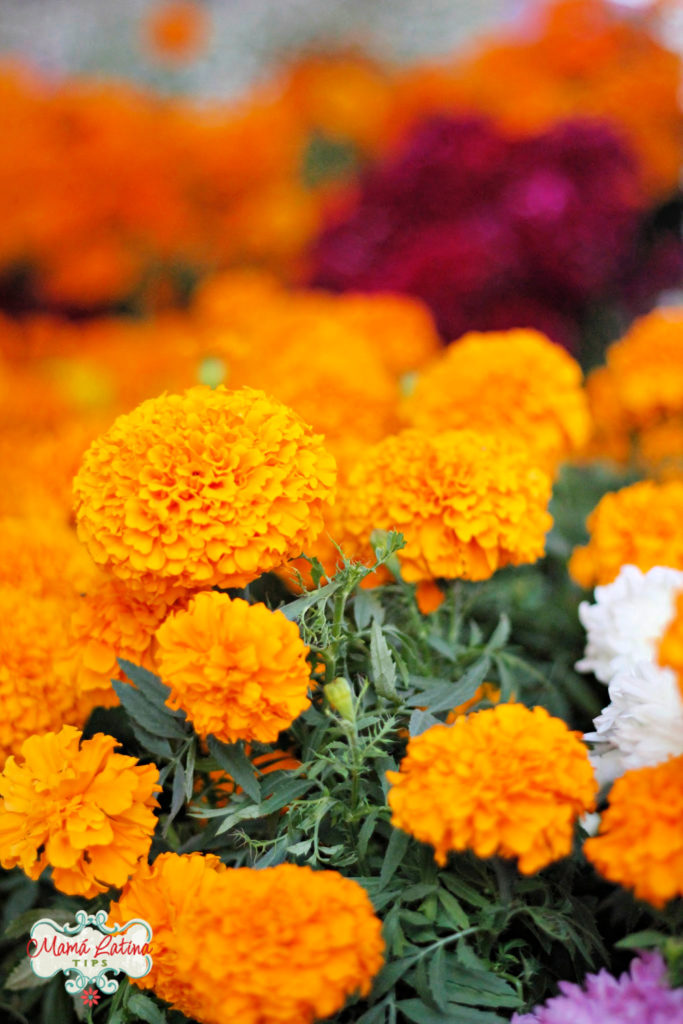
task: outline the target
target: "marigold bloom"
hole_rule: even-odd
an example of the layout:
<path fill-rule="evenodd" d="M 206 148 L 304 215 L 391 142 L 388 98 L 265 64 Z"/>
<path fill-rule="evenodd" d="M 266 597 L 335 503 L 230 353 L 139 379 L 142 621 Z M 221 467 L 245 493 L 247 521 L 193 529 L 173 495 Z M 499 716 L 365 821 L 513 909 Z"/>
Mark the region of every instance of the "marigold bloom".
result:
<path fill-rule="evenodd" d="M 406 430 L 372 447 L 349 474 L 348 489 L 353 498 L 346 511 L 342 544 L 349 555 L 372 559 L 369 541 L 373 529 L 402 531 L 408 543 L 398 555 L 406 582 L 419 582 L 441 577 L 483 580 L 505 565 L 532 562 L 543 555 L 545 534 L 553 523 L 547 509 L 551 485 L 548 475 L 534 465 L 532 457 L 522 446 L 504 439 L 465 430 L 433 435 L 419 430 Z"/>
<path fill-rule="evenodd" d="M 469 427 L 520 438 L 547 469 L 553 470 L 561 459 L 581 448 L 588 439 L 590 424 L 586 397 L 581 386 L 581 368 L 566 351 L 539 332 L 528 328 L 501 332 L 471 333 L 450 345 L 446 351 L 421 371 L 414 391 L 404 402 L 403 415 L 410 425 L 426 431 L 439 431 Z"/>
<path fill-rule="evenodd" d="M 219 872 L 228 870 L 215 855 L 198 853 L 187 854 L 161 853 L 151 865 L 146 861 L 141 861 L 123 889 L 120 899 L 109 906 L 109 922 L 123 923 L 139 916 L 150 924 L 153 934 L 153 969 L 144 977 L 133 980 L 141 989 L 153 988 L 161 998 L 176 1005 L 183 1005 L 191 984 L 182 971 L 182 964 L 177 963 L 175 944 L 178 927 L 193 910 L 202 879 L 207 872 Z"/>
<path fill-rule="evenodd" d="M 587 520 L 590 537 L 588 544 L 575 549 L 569 561 L 569 574 L 582 587 L 612 583 L 623 565 L 634 565 L 644 572 L 657 566 L 683 569 L 683 536 L 679 527 L 683 514 L 683 481 L 673 480 L 659 484 L 651 481 L 643 481 L 604 495 Z"/>
<path fill-rule="evenodd" d="M 677 674 L 682 697 L 683 695 L 683 590 L 675 596 L 674 612 L 661 636 L 658 646 L 657 659 L 660 665 L 670 668 Z"/>
<path fill-rule="evenodd" d="M 108 568 L 134 592 L 151 600 L 176 594 L 186 588 L 241 586 L 298 554 L 322 529 L 322 505 L 331 494 L 335 479 L 335 463 L 321 442 L 294 412 L 261 392 L 245 388 L 236 392 L 199 386 L 178 395 L 163 395 L 145 402 L 129 414 L 119 417 L 108 431 L 89 448 L 74 482 L 78 531 L 96 561 Z"/>
<path fill-rule="evenodd" d="M 168 605 L 162 601 L 152 604 L 140 600 L 128 593 L 123 585 L 116 579 L 105 579 L 80 597 L 70 618 L 68 632 L 68 652 L 74 677 L 83 698 L 96 705 L 110 706 L 119 702 L 111 683 L 112 679 L 122 679 L 123 675 L 117 663 L 117 658 L 122 658 L 147 669 L 154 670 L 154 634 L 169 612 Z"/>
<path fill-rule="evenodd" d="M 37 516 L 22 518 L 8 516 L 0 518 L 0 584 L 6 584 L 38 597 L 49 597 L 71 602 L 98 577 L 99 571 L 77 538 L 74 530 L 56 520 Z"/>
<path fill-rule="evenodd" d="M 85 741 L 78 729 L 67 725 L 59 731 L 29 737 L 21 747 L 22 763 L 11 755 L 0 778 L 0 862 L 6 870 L 18 866 L 34 880 L 50 864 L 54 885 L 65 893 L 89 897 L 124 884 L 140 859 L 147 855 L 156 823 L 155 813 L 158 771 L 155 765 L 140 765 L 135 758 L 113 752 L 119 741 L 100 733 Z"/>
<path fill-rule="evenodd" d="M 602 815 L 598 836 L 585 840 L 584 849 L 586 856 L 603 876 L 613 882 L 634 890 L 635 896 L 661 908 L 676 896 L 683 895 L 683 755 L 654 766 L 629 771 L 615 782 L 609 794 L 609 807 Z"/>
<path fill-rule="evenodd" d="M 204 5 L 190 0 L 161 0 L 152 11 L 146 27 L 149 44 L 157 56 L 169 61 L 182 61 L 194 56 L 201 49 L 207 34 L 206 13 Z"/>
<path fill-rule="evenodd" d="M 529 875 L 571 852 L 574 824 L 579 815 L 593 809 L 597 786 L 580 733 L 571 732 L 564 723 L 539 706 L 531 710 L 520 704 L 504 704 L 456 719 L 452 726 L 438 725 L 411 739 L 399 772 L 386 772 L 391 785 L 388 796 L 393 825 L 434 846 L 437 863 L 445 865 L 449 851 L 471 849 L 482 859 L 495 855 L 518 858 L 519 871 Z"/>
<path fill-rule="evenodd" d="M 279 612 L 216 592 L 205 592 L 194 596 L 186 610 L 177 611 L 164 622 L 156 634 L 158 645 L 156 658 L 162 680 L 171 688 L 170 707 L 185 710 L 199 735 L 205 737 L 211 734 L 228 743 L 241 739 L 271 742 L 309 705 L 308 692 L 310 673 L 306 658 L 308 649 L 300 638 L 298 627 Z"/>
<path fill-rule="evenodd" d="M 2 584 L 0 588 L 0 767 L 9 754 L 18 752 L 24 740 L 34 735 L 60 729 L 63 724 L 83 724 L 87 713 L 81 705 L 68 660 L 66 642 L 66 630 L 71 604 L 57 597 L 38 596 L 25 589 Z"/>
<path fill-rule="evenodd" d="M 152 984 L 157 994 L 187 1015 L 208 1024 L 222 1024 L 226 1021 L 254 1024 L 272 1020 L 282 1024 L 308 1024 L 336 1013 L 355 990 L 365 996 L 383 963 L 381 925 L 362 886 L 332 871 L 318 871 L 289 864 L 258 870 L 243 868 L 222 871 L 214 865 L 166 854 L 163 864 L 146 871 L 129 885 L 115 911 L 124 917 L 140 916 L 149 921 L 162 946 L 155 951 Z M 217 950 L 220 957 L 220 985 L 213 967 Z"/>

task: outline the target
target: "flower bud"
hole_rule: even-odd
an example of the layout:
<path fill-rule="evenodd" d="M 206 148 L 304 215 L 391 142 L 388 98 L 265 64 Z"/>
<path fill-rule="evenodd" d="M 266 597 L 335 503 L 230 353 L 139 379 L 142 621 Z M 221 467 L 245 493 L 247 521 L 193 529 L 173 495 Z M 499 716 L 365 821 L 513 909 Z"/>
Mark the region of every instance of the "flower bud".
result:
<path fill-rule="evenodd" d="M 330 683 L 324 686 L 324 693 L 331 707 L 345 720 L 351 723 L 355 722 L 355 710 L 353 704 L 353 692 L 348 681 L 343 677 L 338 677 Z"/>

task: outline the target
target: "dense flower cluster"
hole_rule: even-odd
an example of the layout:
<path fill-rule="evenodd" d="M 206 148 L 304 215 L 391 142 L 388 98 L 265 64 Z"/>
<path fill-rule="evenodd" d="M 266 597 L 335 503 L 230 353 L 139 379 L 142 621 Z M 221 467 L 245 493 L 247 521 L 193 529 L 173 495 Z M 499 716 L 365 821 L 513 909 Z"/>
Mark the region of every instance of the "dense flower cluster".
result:
<path fill-rule="evenodd" d="M 683 754 L 652 767 L 645 767 L 628 772 L 615 782 L 610 792 L 608 809 L 602 815 L 598 836 L 585 840 L 584 849 L 586 856 L 604 877 L 634 891 L 636 896 L 660 908 L 676 896 L 683 894 Z"/>
<path fill-rule="evenodd" d="M 569 563 L 569 570 L 573 579 L 583 587 L 610 583 L 616 578 L 622 566 L 631 564 L 644 571 L 659 566 L 683 569 L 683 536 L 680 530 L 680 523 L 683 512 L 683 482 L 675 480 L 660 484 L 646 480 L 605 495 L 590 515 L 587 522 L 590 536 L 589 543 L 574 550 Z"/>
<path fill-rule="evenodd" d="M 314 282 L 333 289 L 392 290 L 419 296 L 432 308 L 443 336 L 449 340 L 471 330 L 493 330 L 520 326 L 535 327 L 570 346 L 576 342 L 577 321 L 588 304 L 619 293 L 626 278 L 632 276 L 642 198 L 636 165 L 627 149 L 605 124 L 577 121 L 559 125 L 538 136 L 511 139 L 485 120 L 438 118 L 417 127 L 399 151 L 367 172 L 355 203 L 343 213 L 335 214 L 316 243 L 312 257 Z"/>
<path fill-rule="evenodd" d="M 445 353 L 421 371 L 415 389 L 404 403 L 403 414 L 409 425 L 428 431 L 440 431 L 467 427 L 519 438 L 536 454 L 541 464 L 552 470 L 561 459 L 583 447 L 588 437 L 589 421 L 587 402 L 581 386 L 581 368 L 567 353 L 534 330 L 511 330 L 506 332 L 471 333 L 449 346 Z"/>
<path fill-rule="evenodd" d="M 81 732 L 67 725 L 61 731 L 31 736 L 22 744 L 20 761 L 10 756 L 0 777 L 0 862 L 5 869 L 18 866 L 35 880 L 49 864 L 55 886 L 66 893 L 90 897 L 126 882 L 139 860 L 147 854 L 156 822 L 155 813 L 158 771 L 154 764 L 140 765 L 135 758 L 114 752 L 118 741 L 101 733 L 81 742 Z"/>
<path fill-rule="evenodd" d="M 345 527 L 350 552 L 368 558 L 370 535 L 374 529 L 402 531 L 407 543 L 399 555 L 403 577 L 411 583 L 440 578 L 488 579 L 500 567 L 534 561 L 543 555 L 545 535 L 552 523 L 547 507 L 550 494 L 550 478 L 533 464 L 533 457 L 523 448 L 498 437 L 465 430 L 433 435 L 419 430 L 406 430 L 377 444 L 362 457 L 349 475 Z"/>
<path fill-rule="evenodd" d="M 335 464 L 320 440 L 289 408 L 250 388 L 235 392 L 198 386 L 180 395 L 165 395 L 145 402 L 130 414 L 122 416 L 88 451 L 74 483 L 79 534 L 95 559 L 136 591 L 152 599 L 188 588 L 241 585 L 299 553 L 307 540 L 314 538 L 322 528 L 321 506 L 331 495 L 335 479 Z"/>
<path fill-rule="evenodd" d="M 658 952 L 642 953 L 632 961 L 627 972 L 616 978 L 603 969 L 596 974 L 587 974 L 583 986 L 560 981 L 560 995 L 552 998 L 529 1014 L 514 1014 L 511 1024 L 601 1024 L 608 1020 L 611 1024 L 629 1024 L 634 1021 L 646 1021 L 650 1024 L 667 1024 L 683 1014 L 683 988 L 671 988 L 668 982 L 666 964 Z"/>
<path fill-rule="evenodd" d="M 445 864 L 448 852 L 472 849 L 479 857 L 517 857 L 520 872 L 531 874 L 571 852 L 574 824 L 579 815 L 592 809 L 597 788 L 585 747 L 560 719 L 553 718 L 540 706 L 531 710 L 520 704 L 501 704 L 493 708 L 457 718 L 452 726 L 435 726 L 411 739 L 399 772 L 386 773 L 391 786 L 388 798 L 394 825 L 433 845 L 438 863 Z"/>
<path fill-rule="evenodd" d="M 381 925 L 363 888 L 333 871 L 317 871 L 289 864 L 257 871 L 245 868 L 220 871 L 215 864 L 169 854 L 158 867 L 143 868 L 141 876 L 133 879 L 112 912 L 123 917 L 140 916 L 149 921 L 156 937 L 159 928 L 162 954 L 156 953 L 152 983 L 159 995 L 190 1016 L 208 1024 L 224 1024 L 228 1019 L 253 1024 L 273 1019 L 284 1024 L 308 1024 L 333 1014 L 356 991 L 367 995 L 372 980 L 384 962 Z M 217 986 L 214 968 L 216 952 L 220 950 L 221 985 Z"/>
<path fill-rule="evenodd" d="M 606 365 L 593 371 L 588 382 L 588 390 L 595 427 L 594 450 L 623 462 L 632 457 L 646 469 L 667 473 L 681 470 L 681 439 L 683 431 L 683 306 L 658 309 L 637 321 L 624 336 L 607 350 Z"/>
<path fill-rule="evenodd" d="M 239 739 L 271 741 L 309 706 L 308 691 L 310 673 L 306 658 L 308 649 L 299 636 L 298 627 L 279 612 L 272 612 L 264 605 L 255 605 L 214 592 L 196 594 L 186 610 L 177 611 L 165 621 L 156 634 L 158 648 L 156 656 L 161 678 L 171 689 L 170 705 L 185 711 L 200 736 L 212 735 L 229 743 Z"/>
<path fill-rule="evenodd" d="M 602 683 L 609 683 L 620 666 L 636 662 L 657 662 L 657 644 L 674 615 L 676 592 L 683 589 L 683 571 L 656 567 L 644 573 L 634 565 L 624 565 L 613 582 L 595 589 L 595 604 L 584 601 L 579 605 L 579 617 L 587 633 L 585 656 L 575 665 L 579 672 L 593 672 Z M 659 653 L 662 664 L 668 663 Z"/>

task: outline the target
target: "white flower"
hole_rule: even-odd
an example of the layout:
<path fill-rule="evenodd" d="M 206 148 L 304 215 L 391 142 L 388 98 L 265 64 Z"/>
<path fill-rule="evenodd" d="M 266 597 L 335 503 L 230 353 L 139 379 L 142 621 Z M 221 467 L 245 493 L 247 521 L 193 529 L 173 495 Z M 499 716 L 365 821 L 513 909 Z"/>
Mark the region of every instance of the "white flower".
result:
<path fill-rule="evenodd" d="M 657 764 L 669 758 L 683 754 L 683 703 L 676 673 L 646 661 L 639 661 L 618 671 L 609 684 L 610 703 L 594 721 L 596 732 L 584 735 L 584 739 L 593 745 L 591 760 L 600 786 L 610 782 L 628 770 Z"/>
<path fill-rule="evenodd" d="M 583 601 L 579 607 L 579 617 L 587 632 L 587 643 L 584 658 L 575 664 L 579 672 L 593 672 L 600 681 L 608 684 L 616 671 L 635 661 L 656 662 L 656 645 L 674 614 L 676 592 L 683 589 L 683 572 L 668 568 L 656 567 L 643 574 L 636 566 L 627 565 L 622 567 L 618 576 L 611 584 L 595 588 L 595 605 Z"/>

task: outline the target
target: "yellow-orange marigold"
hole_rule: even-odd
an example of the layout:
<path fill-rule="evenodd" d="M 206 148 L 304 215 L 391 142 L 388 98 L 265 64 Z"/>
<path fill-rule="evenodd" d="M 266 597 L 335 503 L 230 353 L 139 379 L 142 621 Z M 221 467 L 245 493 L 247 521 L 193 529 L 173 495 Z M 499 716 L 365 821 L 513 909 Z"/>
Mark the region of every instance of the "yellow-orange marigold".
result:
<path fill-rule="evenodd" d="M 590 537 L 588 544 L 574 550 L 569 563 L 570 576 L 580 585 L 587 588 L 612 582 L 624 564 L 634 565 L 644 572 L 659 565 L 683 570 L 683 534 L 680 529 L 683 515 L 683 481 L 672 480 L 662 483 L 643 481 L 604 495 L 587 520 Z"/>
<path fill-rule="evenodd" d="M 669 622 L 659 642 L 657 655 L 659 664 L 672 669 L 677 673 L 680 690 L 683 695 L 683 591 L 676 596 L 675 605 L 675 611 L 673 617 Z"/>
<path fill-rule="evenodd" d="M 164 622 L 156 634 L 158 646 L 156 657 L 162 681 L 171 688 L 170 707 L 184 709 L 200 736 L 212 735 L 228 743 L 241 739 L 271 742 L 309 705 L 308 690 L 310 673 L 306 658 L 308 649 L 301 639 L 297 626 L 279 612 L 216 592 L 205 592 L 194 596 L 186 610 L 178 610 Z"/>
<path fill-rule="evenodd" d="M 80 592 L 90 586 L 100 574 L 73 529 L 53 518 L 35 515 L 24 518 L 9 516 L 0 518 L 0 584 L 12 586 L 36 597 L 49 597 L 72 603 Z"/>
<path fill-rule="evenodd" d="M 122 658 L 148 669 L 154 670 L 153 648 L 155 632 L 167 616 L 169 609 L 165 602 L 148 603 L 131 596 L 118 580 L 107 578 L 81 596 L 69 620 L 68 637 L 68 653 L 74 678 L 83 698 L 95 705 L 110 706 L 119 703 L 110 681 L 124 678 L 116 660 Z"/>
<path fill-rule="evenodd" d="M 579 735 L 539 706 L 530 710 L 521 704 L 504 704 L 456 719 L 453 725 L 438 725 L 411 739 L 399 772 L 387 772 L 391 787 L 388 797 L 394 825 L 435 847 L 436 862 L 445 865 L 449 851 L 473 850 L 478 857 L 517 857 L 519 870 L 529 875 L 571 852 L 574 824 L 579 815 L 593 809 L 597 786 L 586 748 Z"/>
<path fill-rule="evenodd" d="M 188 858 L 178 858 L 171 877 L 170 857 L 151 887 L 141 884 L 127 892 L 119 905 L 120 913 L 140 915 L 155 927 L 155 917 L 161 917 L 162 953 L 155 952 L 155 991 L 187 1015 L 208 1024 L 223 1024 L 227 1021 L 254 1024 L 275 1020 L 280 1024 L 311 1024 L 335 1013 L 356 990 L 365 996 L 383 963 L 381 924 L 363 887 L 333 871 L 318 871 L 290 864 L 259 870 L 240 868 L 223 871 L 184 863 Z M 180 876 L 189 876 L 190 900 L 186 900 Z"/>
<path fill-rule="evenodd" d="M 532 562 L 543 555 L 545 534 L 553 523 L 547 509 L 551 488 L 550 477 L 535 465 L 529 452 L 515 442 L 466 430 L 435 435 L 416 430 L 406 430 L 373 446 L 350 473 L 348 491 L 353 497 L 346 510 L 342 544 L 347 554 L 371 559 L 369 540 L 373 529 L 402 531 L 407 544 L 398 554 L 404 578 L 411 583 L 443 577 L 485 580 L 502 566 Z"/>
<path fill-rule="evenodd" d="M 192 983 L 182 974 L 182 966 L 177 963 L 175 944 L 178 928 L 184 924 L 193 910 L 201 882 L 206 872 L 218 872 L 228 870 L 215 855 L 198 853 L 187 854 L 161 853 L 152 864 L 142 860 L 125 886 L 119 900 L 110 904 L 108 920 L 120 924 L 135 918 L 141 918 L 149 923 L 153 931 L 152 968 L 148 975 L 133 981 L 142 989 L 153 988 L 160 997 L 170 1003 L 182 1006 L 185 1002 Z"/>
<path fill-rule="evenodd" d="M 91 897 L 110 888 L 124 885 L 139 860 L 148 853 L 156 823 L 155 813 L 158 771 L 154 764 L 140 765 L 135 758 L 113 752 L 118 744 L 115 738 L 99 733 L 83 742 L 80 730 L 66 725 L 60 731 L 29 737 L 21 747 L 21 763 L 11 755 L 0 777 L 0 862 L 6 870 L 18 866 L 34 880 L 50 864 L 54 885 L 64 893 Z"/>
<path fill-rule="evenodd" d="M 244 388 L 236 392 L 199 386 L 178 395 L 164 395 L 144 402 L 129 414 L 119 417 L 110 429 L 89 448 L 74 482 L 78 531 L 96 561 L 108 568 L 133 591 L 150 599 L 174 595 L 186 588 L 241 586 L 299 553 L 322 529 L 322 505 L 331 495 L 335 480 L 335 463 L 317 435 L 290 409 L 259 391 Z"/>
<path fill-rule="evenodd" d="M 88 712 L 81 705 L 68 659 L 66 633 L 70 604 L 61 598 L 36 595 L 22 588 L 1 584 L 0 589 L 0 768 L 8 755 L 19 751 L 24 740 L 34 735 L 60 729 L 63 724 L 82 724 Z"/>
<path fill-rule="evenodd" d="M 585 840 L 584 851 L 587 857 L 604 877 L 623 886 L 633 889 L 637 898 L 645 900 L 660 908 L 670 900 L 683 894 L 683 755 L 653 766 L 629 771 L 615 781 L 609 795 L 609 806 L 602 815 L 598 836 Z"/>
<path fill-rule="evenodd" d="M 414 392 L 404 401 L 403 414 L 408 424 L 430 432 L 468 427 L 519 438 L 548 470 L 552 470 L 561 459 L 581 448 L 588 439 L 590 424 L 586 395 L 583 390 L 581 368 L 566 351 L 539 332 L 531 329 L 516 329 L 507 331 L 485 333 L 471 332 L 452 344 L 420 373 Z"/>
<path fill-rule="evenodd" d="M 146 33 L 149 44 L 156 56 L 168 61 L 183 61 L 194 56 L 201 50 L 207 35 L 206 5 L 189 0 L 162 0 L 153 9 L 146 25 Z"/>

